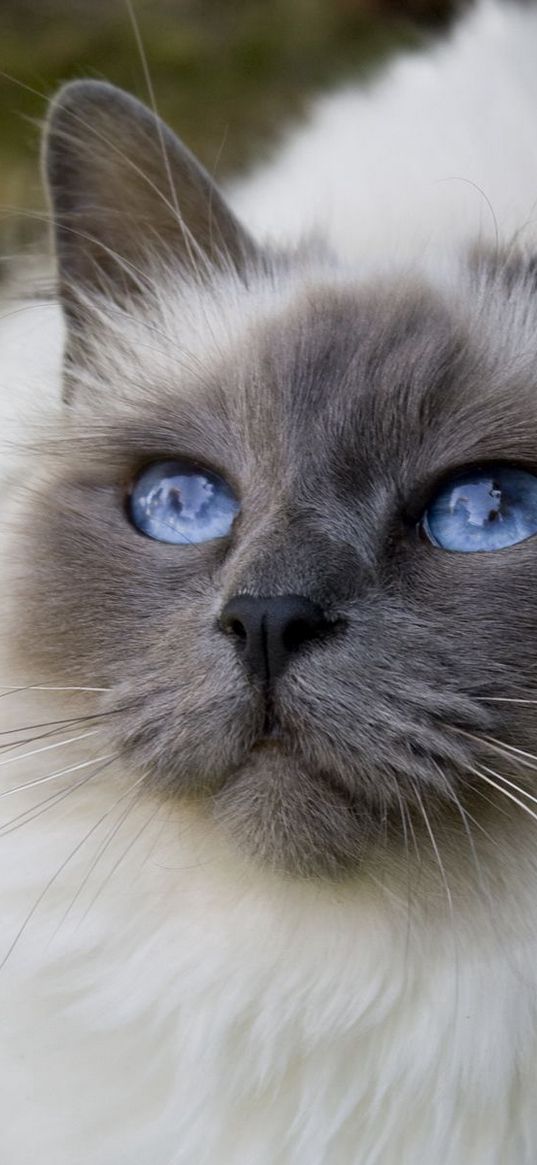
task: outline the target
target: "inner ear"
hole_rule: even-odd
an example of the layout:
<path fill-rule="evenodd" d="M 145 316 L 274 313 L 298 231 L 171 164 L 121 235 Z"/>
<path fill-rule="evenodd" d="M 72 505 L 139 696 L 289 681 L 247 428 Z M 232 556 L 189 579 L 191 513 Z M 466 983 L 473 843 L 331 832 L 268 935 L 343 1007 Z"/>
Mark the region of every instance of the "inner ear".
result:
<path fill-rule="evenodd" d="M 256 247 L 226 204 L 213 180 L 171 130 L 138 100 L 109 84 L 87 81 L 70 83 L 60 90 L 51 106 L 45 138 L 44 165 L 53 218 L 60 292 L 68 325 L 80 327 L 83 298 L 95 292 L 120 301 L 127 294 L 146 289 L 157 268 L 164 266 L 186 276 L 209 277 L 212 270 L 231 268 L 242 276 L 256 259 Z"/>

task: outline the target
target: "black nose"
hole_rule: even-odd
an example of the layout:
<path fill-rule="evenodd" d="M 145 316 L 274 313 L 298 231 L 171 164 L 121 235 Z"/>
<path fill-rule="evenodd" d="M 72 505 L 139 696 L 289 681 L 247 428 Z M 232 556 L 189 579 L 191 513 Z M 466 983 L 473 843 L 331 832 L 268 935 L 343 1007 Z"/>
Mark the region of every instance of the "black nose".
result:
<path fill-rule="evenodd" d="M 307 598 L 297 595 L 286 595 L 271 597 L 255 597 L 247 595 L 237 595 L 227 603 L 220 616 L 219 625 L 224 632 L 234 638 L 235 644 L 248 671 L 266 685 L 272 684 L 283 671 L 291 657 L 304 645 L 323 637 L 333 629 L 335 624 L 327 620 L 322 610 Z"/>

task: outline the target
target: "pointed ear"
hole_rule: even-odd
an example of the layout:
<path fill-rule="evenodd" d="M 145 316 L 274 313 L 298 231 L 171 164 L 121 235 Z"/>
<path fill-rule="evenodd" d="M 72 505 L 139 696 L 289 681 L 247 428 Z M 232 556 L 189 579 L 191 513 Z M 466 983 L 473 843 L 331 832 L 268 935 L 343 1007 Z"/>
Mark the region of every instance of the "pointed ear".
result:
<path fill-rule="evenodd" d="M 147 286 L 157 264 L 178 268 L 179 273 L 208 277 L 213 269 L 232 267 L 241 274 L 256 257 L 255 245 L 231 212 L 209 175 L 165 124 L 136 99 L 113 86 L 98 81 L 71 82 L 60 91 L 51 105 L 45 138 L 44 167 L 51 206 L 58 263 L 60 292 L 68 323 L 80 329 L 81 302 L 85 293 L 97 292 L 118 300 Z"/>

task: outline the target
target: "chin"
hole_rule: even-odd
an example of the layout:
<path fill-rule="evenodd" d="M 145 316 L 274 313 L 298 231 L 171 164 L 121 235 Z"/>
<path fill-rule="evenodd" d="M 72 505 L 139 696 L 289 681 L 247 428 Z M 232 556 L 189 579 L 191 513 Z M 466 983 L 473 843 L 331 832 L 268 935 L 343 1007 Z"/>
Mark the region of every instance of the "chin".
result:
<path fill-rule="evenodd" d="M 214 817 L 239 850 L 263 866 L 278 872 L 298 877 L 341 877 L 359 868 L 378 831 L 370 808 L 351 797 L 348 790 L 330 772 L 314 772 L 303 760 L 275 744 L 260 745 L 225 783 L 212 802 Z"/>

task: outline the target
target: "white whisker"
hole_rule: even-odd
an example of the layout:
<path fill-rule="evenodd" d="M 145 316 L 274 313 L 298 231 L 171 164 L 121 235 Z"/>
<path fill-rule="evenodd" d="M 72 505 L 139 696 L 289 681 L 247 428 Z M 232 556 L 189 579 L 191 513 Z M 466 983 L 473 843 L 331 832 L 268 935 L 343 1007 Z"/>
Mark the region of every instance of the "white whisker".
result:
<path fill-rule="evenodd" d="M 58 727 L 13 741 L 9 743 L 0 744 L 0 754 L 12 753 L 17 749 L 28 745 L 32 745 L 39 741 L 58 736 L 67 728 L 72 725 L 73 727 L 81 721 L 85 721 L 88 717 L 83 717 L 79 719 L 77 718 L 73 721 L 60 721 Z M 90 716 L 90 720 L 97 719 Z M 22 729 L 16 730 L 20 733 Z"/>
<path fill-rule="evenodd" d="M 452 898 L 444 866 L 441 857 L 437 842 L 427 813 L 418 786 L 414 783 L 414 790 L 433 849 L 439 869 L 445 890 L 450 912 L 453 918 L 453 907 Z"/>
<path fill-rule="evenodd" d="M 499 806 L 493 801 L 491 797 L 487 797 L 480 788 L 473 788 L 473 794 L 478 796 L 482 800 L 495 809 L 496 812 L 500 812 L 503 816 L 508 817 L 509 815 L 506 809 L 501 806 Z M 498 845 L 497 841 L 495 844 Z M 492 838 L 489 840 L 493 840 Z"/>
<path fill-rule="evenodd" d="M 15 686 L 0 684 L 0 691 L 10 694 L 17 693 L 24 691 L 57 692 L 105 692 L 110 690 L 110 688 L 89 686 L 60 686 L 38 685 L 33 685 Z"/>
<path fill-rule="evenodd" d="M 479 736 L 460 728 L 454 730 L 481 745 L 484 745 L 502 757 L 509 760 L 517 759 L 520 764 L 537 772 L 537 756 L 504 742 L 488 736 Z"/>
<path fill-rule="evenodd" d="M 457 794 L 453 790 L 451 794 L 454 803 L 460 815 L 468 841 L 472 856 L 472 860 L 475 867 L 480 888 L 483 892 L 485 888 L 481 865 L 477 852 L 471 828 L 469 823 L 470 821 L 483 833 L 486 838 L 494 843 L 494 839 L 490 835 L 477 820 L 477 819 L 464 808 Z"/>
<path fill-rule="evenodd" d="M 537 804 L 537 797 L 527 791 L 512 780 L 497 772 L 489 769 L 487 765 L 481 764 L 484 771 L 497 778 L 516 791 L 520 795 Z"/>
<path fill-rule="evenodd" d="M 91 900 L 81 920 L 79 926 L 83 923 L 87 916 L 115 873 L 139 839 L 160 811 L 161 805 L 159 804 L 146 820 L 131 840 L 120 856 L 116 861 L 96 893 Z M 118 826 L 119 829 L 126 819 L 133 806 L 132 804 Z"/>
<path fill-rule="evenodd" d="M 0 760 L 0 768 L 16 762 L 29 759 L 34 756 L 45 752 L 50 751 L 87 738 L 102 732 L 101 728 L 92 730 L 64 740 L 45 745 L 28 752 L 12 756 Z"/>
<path fill-rule="evenodd" d="M 54 938 L 63 925 L 73 909 L 90 877 L 113 837 L 125 819 L 132 806 L 129 806 L 127 812 L 121 815 L 119 823 L 115 822 L 98 848 L 97 852 L 92 861 L 62 917 L 52 937 Z M 113 811 L 129 794 L 132 794 L 147 778 L 145 773 L 139 778 L 123 794 L 115 800 L 112 806 L 102 815 L 83 840 L 87 840 L 110 815 Z M 138 798 L 134 797 L 133 803 Z"/>
<path fill-rule="evenodd" d="M 23 921 L 8 948 L 3 958 L 0 962 L 0 970 L 2 970 L 7 962 L 46 895 L 57 880 L 65 868 L 88 839 L 95 831 L 107 815 L 106 813 L 90 830 L 85 833 L 83 837 L 56 871 L 33 904 Z M 91 778 L 86 777 L 83 782 L 79 782 L 80 785 Z M 107 767 L 104 764 L 102 768 Z"/>
<path fill-rule="evenodd" d="M 139 23 L 131 0 L 125 0 L 126 7 L 133 32 L 152 110 L 155 117 L 155 124 L 167 181 L 176 219 L 183 231 L 184 239 L 191 264 L 195 270 L 191 245 L 191 240 L 195 241 L 189 230 L 187 234 L 186 226 L 183 222 L 175 183 L 173 179 L 171 167 L 158 108 L 147 56 L 143 42 Z"/>
<path fill-rule="evenodd" d="M 108 754 L 57 771 L 37 779 L 15 789 L 9 790 L 1 794 L 2 798 L 9 796 L 28 788 L 35 787 L 86 768 L 101 762 L 111 762 L 120 754 Z M 61 800 L 79 785 L 75 784 L 65 791 L 61 791 L 42 802 L 38 806 L 34 806 L 13 818 L 0 827 L 0 837 L 9 832 L 12 826 L 23 818 L 27 817 L 31 820 L 36 815 L 34 811 L 39 810 L 44 805 L 56 800 Z"/>
<path fill-rule="evenodd" d="M 535 763 L 530 767 L 537 767 L 537 756 L 528 752 L 506 743 L 506 742 L 499 741 L 494 738 L 485 736 L 483 740 L 492 745 L 497 747 L 498 751 L 507 752 L 515 754 L 518 757 L 525 758 Z"/>
<path fill-rule="evenodd" d="M 537 822 L 537 814 L 523 801 L 494 780 L 477 769 L 469 766 L 469 771 L 480 778 L 507 798 L 516 804 Z M 485 767 L 486 773 L 490 773 L 495 777 L 499 777 L 499 775 Z"/>
<path fill-rule="evenodd" d="M 91 721 L 98 720 L 113 714 L 122 709 L 116 709 L 106 712 L 102 712 L 72 717 L 66 717 L 53 721 L 35 723 L 35 724 L 19 726 L 11 729 L 5 729 L 0 731 L 0 737 L 17 735 L 23 732 L 32 731 L 42 728 L 48 728 L 58 726 L 60 731 L 64 726 L 72 724 L 78 724 L 85 721 Z"/>
<path fill-rule="evenodd" d="M 483 702 L 494 702 L 511 703 L 533 705 L 537 704 L 537 699 L 506 697 L 486 697 L 473 697 L 477 700 Z"/>

